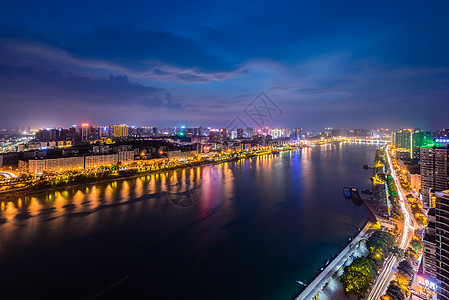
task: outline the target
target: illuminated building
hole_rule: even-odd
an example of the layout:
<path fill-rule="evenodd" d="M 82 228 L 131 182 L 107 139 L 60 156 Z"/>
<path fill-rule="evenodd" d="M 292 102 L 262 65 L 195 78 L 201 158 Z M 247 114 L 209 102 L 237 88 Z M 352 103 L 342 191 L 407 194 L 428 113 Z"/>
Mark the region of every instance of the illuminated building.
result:
<path fill-rule="evenodd" d="M 191 157 L 195 157 L 197 153 L 196 151 L 186 151 L 182 152 L 181 150 L 177 150 L 173 151 L 169 151 L 168 150 L 167 155 L 170 160 L 176 160 L 187 159 Z"/>
<path fill-rule="evenodd" d="M 118 138 L 123 137 L 127 137 L 128 135 L 128 126 L 125 124 L 121 124 L 119 125 L 114 125 L 114 137 Z"/>
<path fill-rule="evenodd" d="M 108 166 L 117 164 L 118 160 L 118 155 L 116 154 L 110 154 L 108 155 L 100 155 L 86 156 L 84 157 L 85 161 L 84 160 L 85 165 L 85 169 L 90 169 L 104 166 Z"/>
<path fill-rule="evenodd" d="M 436 242 L 436 251 L 438 290 L 437 288 L 438 299 L 445 300 L 449 300 L 449 190 L 442 192 L 436 192 L 435 222 Z"/>
<path fill-rule="evenodd" d="M 248 127 L 247 130 L 247 137 L 250 138 L 256 135 L 257 135 L 256 129 L 251 127 Z"/>
<path fill-rule="evenodd" d="M 244 135 L 243 128 L 238 128 L 237 131 L 237 138 L 240 139 L 244 138 Z"/>
<path fill-rule="evenodd" d="M 122 163 L 132 163 L 134 160 L 134 151 L 132 150 L 128 150 L 130 151 L 119 151 L 118 154 L 118 161 Z"/>
<path fill-rule="evenodd" d="M 294 139 L 301 139 L 302 135 L 302 133 L 303 129 L 301 128 L 293 128 L 292 135 L 290 136 Z"/>
<path fill-rule="evenodd" d="M 439 147 L 431 146 L 429 147 L 422 147 L 420 156 L 421 166 L 421 193 L 423 198 L 423 202 L 428 203 L 431 208 L 433 203 L 430 203 L 429 194 L 431 190 L 436 191 L 442 191 L 448 189 L 448 147 Z"/>
<path fill-rule="evenodd" d="M 437 278 L 437 267 L 436 262 L 437 264 L 436 255 L 436 229 L 435 224 L 436 220 L 435 213 L 435 208 L 431 208 L 427 214 L 428 218 L 428 223 L 423 240 L 423 254 L 422 258 L 423 266 L 423 273 L 426 278 L 435 279 Z"/>
<path fill-rule="evenodd" d="M 419 159 L 420 157 L 420 148 L 430 143 L 432 143 L 432 139 L 431 132 L 429 131 L 422 131 L 418 129 L 414 131 L 413 131 L 410 136 L 410 158 L 413 159 Z"/>
<path fill-rule="evenodd" d="M 280 129 L 271 129 L 270 131 L 270 135 L 271 135 L 273 139 L 277 139 L 282 137 L 282 130 Z"/>
<path fill-rule="evenodd" d="M 90 133 L 91 129 L 89 124 L 85 123 L 83 123 L 81 129 L 81 139 L 82 141 L 86 141 L 90 139 Z"/>
<path fill-rule="evenodd" d="M 219 130 L 211 130 L 209 134 L 209 140 L 211 143 L 222 144 L 223 144 L 224 138 L 225 140 L 224 134 L 222 130 L 218 131 Z"/>
<path fill-rule="evenodd" d="M 437 129 L 435 133 L 435 137 L 438 138 L 449 138 L 449 129 Z"/>
<path fill-rule="evenodd" d="M 403 129 L 396 132 L 393 132 L 392 137 L 395 148 L 404 149 L 410 150 L 410 145 L 412 129 Z"/>
<path fill-rule="evenodd" d="M 84 157 L 67 157 L 69 158 L 46 159 L 33 160 L 29 160 L 28 165 L 28 173 L 41 174 L 45 172 L 50 173 L 55 173 L 73 170 L 78 169 L 84 169 Z"/>

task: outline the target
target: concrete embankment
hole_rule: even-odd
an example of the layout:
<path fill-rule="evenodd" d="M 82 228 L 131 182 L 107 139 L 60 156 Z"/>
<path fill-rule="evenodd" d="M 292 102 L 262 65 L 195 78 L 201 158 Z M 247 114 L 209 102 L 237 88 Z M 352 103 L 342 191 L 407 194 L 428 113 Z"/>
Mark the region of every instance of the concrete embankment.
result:
<path fill-rule="evenodd" d="M 366 237 L 368 232 L 374 224 L 368 221 L 364 227 L 353 240 L 349 245 L 345 247 L 335 259 L 330 262 L 328 266 L 309 284 L 305 290 L 300 293 L 296 300 L 308 300 L 315 299 L 321 292 L 326 285 L 339 270 L 342 267 L 344 267 L 345 263 L 350 257 L 358 248 L 359 242 Z"/>

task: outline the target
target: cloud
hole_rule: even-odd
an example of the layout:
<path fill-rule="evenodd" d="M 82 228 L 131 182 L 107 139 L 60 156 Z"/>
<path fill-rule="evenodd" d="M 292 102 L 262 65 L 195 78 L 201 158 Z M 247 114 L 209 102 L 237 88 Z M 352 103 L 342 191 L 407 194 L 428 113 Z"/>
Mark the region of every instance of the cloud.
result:
<path fill-rule="evenodd" d="M 35 99 L 44 99 L 62 101 L 77 101 L 85 103 L 102 103 L 106 105 L 117 104 L 125 104 L 140 103 L 151 107 L 160 106 L 164 106 L 170 108 L 183 108 L 180 104 L 169 102 L 163 103 L 161 97 L 165 95 L 165 90 L 160 88 L 145 86 L 141 84 L 130 82 L 126 75 L 120 76 L 116 76 L 110 75 L 106 78 L 93 78 L 86 76 L 75 75 L 70 73 L 66 74 L 56 70 L 49 71 L 37 69 L 33 67 L 15 67 L 0 65 L 0 98 L 3 99 L 9 98 L 30 100 Z"/>
<path fill-rule="evenodd" d="M 125 73 L 133 77 L 161 81 L 166 81 L 184 83 L 204 83 L 214 81 L 221 81 L 236 76 L 245 71 L 236 63 L 232 63 L 210 54 L 200 45 L 190 40 L 169 33 L 149 31 L 132 31 L 118 30 L 109 28 L 95 30 L 91 32 L 82 34 L 67 34 L 60 36 L 42 36 L 23 31 L 0 30 L 0 62 L 9 65 L 29 65 L 41 68 L 56 68 L 64 70 L 85 71 L 96 73 L 104 71 Z"/>

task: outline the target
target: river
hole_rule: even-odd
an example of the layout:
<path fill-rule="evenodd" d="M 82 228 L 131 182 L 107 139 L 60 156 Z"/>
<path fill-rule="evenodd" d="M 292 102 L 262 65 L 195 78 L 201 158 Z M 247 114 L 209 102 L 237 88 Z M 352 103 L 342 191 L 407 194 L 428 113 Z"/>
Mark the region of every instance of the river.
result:
<path fill-rule="evenodd" d="M 346 144 L 326 145 L 272 155 L 254 157 L 249 159 L 153 175 L 26 197 L 0 203 L 0 276 L 1 296 L 13 295 L 18 299 L 162 299 L 292 299 L 303 289 L 294 280 L 311 281 L 325 262 L 338 252 L 368 219 L 364 209 L 343 198 L 343 186 L 370 188 L 371 171 L 363 169 L 361 165 L 373 163 L 377 145 Z"/>

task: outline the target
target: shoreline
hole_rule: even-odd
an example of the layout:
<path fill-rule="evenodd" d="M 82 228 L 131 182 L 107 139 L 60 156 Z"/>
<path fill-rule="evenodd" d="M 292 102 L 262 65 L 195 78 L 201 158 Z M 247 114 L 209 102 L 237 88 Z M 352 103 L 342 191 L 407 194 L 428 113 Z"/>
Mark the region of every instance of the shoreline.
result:
<path fill-rule="evenodd" d="M 353 238 L 340 252 L 335 258 L 331 260 L 329 264 L 319 273 L 315 276 L 305 288 L 295 296 L 295 300 L 317 299 L 320 295 L 327 287 L 327 285 L 341 269 L 345 267 L 347 261 L 354 253 L 360 246 L 360 243 L 363 237 L 371 228 L 374 224 L 368 216 L 367 220 L 363 226 L 357 234 Z M 357 240 L 357 245 L 351 249 L 351 245 Z M 372 182 L 373 189 L 374 191 L 374 185 Z M 340 266 L 335 266 L 340 263 Z"/>
<path fill-rule="evenodd" d="M 93 185 L 98 184 L 106 183 L 116 181 L 122 181 L 139 177 L 159 174 L 166 173 L 173 171 L 188 170 L 193 168 L 219 164 L 229 162 L 243 160 L 263 155 L 272 154 L 272 152 L 269 153 L 265 152 L 260 154 L 254 154 L 241 158 L 236 157 L 225 159 L 219 161 L 207 162 L 198 162 L 194 165 L 187 165 L 177 166 L 172 169 L 159 170 L 147 171 L 131 175 L 127 175 L 114 178 L 110 178 L 101 180 L 93 180 L 89 182 L 85 182 L 73 184 L 47 188 L 36 190 L 31 190 L 29 186 L 19 190 L 10 191 L 6 191 L 0 194 L 0 202 L 9 202 L 22 197 L 27 197 L 43 193 L 82 187 L 88 187 Z M 286 150 L 281 150 L 280 152 L 294 151 L 299 148 L 295 148 Z"/>
<path fill-rule="evenodd" d="M 373 224 L 368 218 L 365 224 L 362 228 L 347 246 L 341 250 L 339 254 L 318 274 L 314 277 L 312 281 L 308 284 L 306 288 L 299 293 L 294 299 L 297 300 L 303 300 L 316 299 L 326 287 L 329 280 L 330 280 L 339 272 L 340 268 L 344 267 L 346 262 L 359 247 L 362 239 Z M 351 246 L 356 240 L 357 246 L 354 246 L 351 250 Z M 342 264 L 338 266 L 339 262 Z"/>

